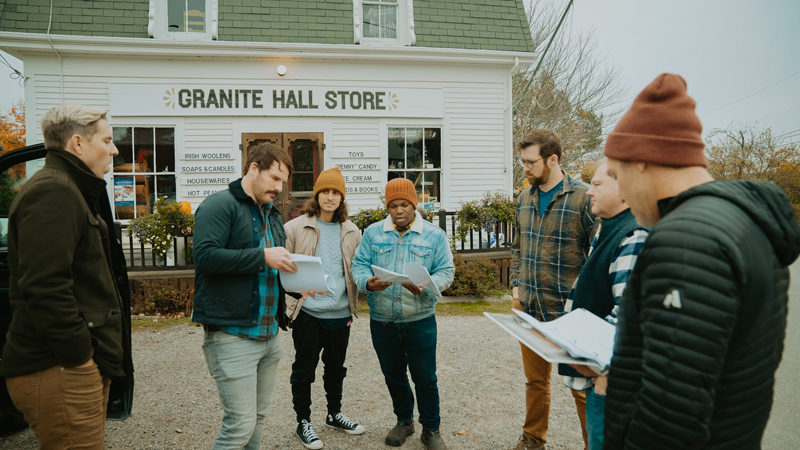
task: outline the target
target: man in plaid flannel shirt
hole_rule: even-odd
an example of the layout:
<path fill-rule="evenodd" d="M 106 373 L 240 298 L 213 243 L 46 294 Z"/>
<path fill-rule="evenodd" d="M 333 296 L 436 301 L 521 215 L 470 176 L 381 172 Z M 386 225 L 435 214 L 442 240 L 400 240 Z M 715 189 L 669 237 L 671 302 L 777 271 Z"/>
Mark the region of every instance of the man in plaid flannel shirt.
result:
<path fill-rule="evenodd" d="M 618 182 L 609 176 L 607 160 L 603 159 L 596 163 L 596 169 L 587 195 L 591 198 L 591 212 L 601 219 L 593 238 L 588 257 L 570 294 L 565 310 L 570 311 L 577 308 L 584 308 L 614 324 L 624 289 L 648 234 L 648 230 L 637 223 L 628 205 L 620 195 Z M 586 432 L 589 450 L 602 449 L 604 416 L 607 380 L 606 376 L 597 377 L 590 369 L 559 364 L 559 373 L 563 375 L 565 384 L 574 391 L 586 391 Z"/>
<path fill-rule="evenodd" d="M 569 292 L 588 254 L 594 221 L 587 195 L 588 186 L 584 183 L 570 178 L 560 168 L 561 146 L 559 136 L 551 130 L 539 129 L 532 132 L 519 143 L 520 163 L 531 186 L 520 194 L 517 204 L 517 234 L 512 245 L 512 272 L 511 276 L 513 307 L 525 311 L 542 321 L 549 321 L 562 316 Z M 545 448 L 549 418 L 551 365 L 525 346 L 521 345 L 524 370 L 526 378 L 526 416 L 517 450 Z M 585 391 L 572 391 L 586 442 L 584 419 L 585 405 Z"/>

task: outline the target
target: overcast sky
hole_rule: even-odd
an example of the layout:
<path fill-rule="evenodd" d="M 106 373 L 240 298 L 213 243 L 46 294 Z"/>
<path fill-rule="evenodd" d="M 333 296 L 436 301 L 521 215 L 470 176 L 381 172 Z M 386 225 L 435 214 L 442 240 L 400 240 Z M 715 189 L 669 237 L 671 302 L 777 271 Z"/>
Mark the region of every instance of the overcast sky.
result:
<path fill-rule="evenodd" d="M 782 143 L 800 142 L 800 0 L 576 0 L 561 32 L 594 32 L 599 53 L 606 62 L 618 70 L 620 83 L 627 92 L 623 104 L 628 105 L 641 90 L 661 72 L 679 73 L 687 80 L 689 93 L 697 102 L 697 110 L 706 132 L 712 129 L 747 126 L 772 127 L 774 135 L 784 138 Z M 7 112 L 12 102 L 24 98 L 23 89 L 18 81 L 8 77 L 11 72 L 0 59 L 0 111 Z M 22 70 L 22 63 L 9 55 L 2 53 L 12 66 Z M 569 0 L 547 0 L 562 11 Z"/>
<path fill-rule="evenodd" d="M 697 102 L 697 112 L 703 124 L 705 133 L 712 129 L 747 126 L 772 127 L 774 136 L 783 136 L 783 144 L 800 142 L 800 0 L 606 0 L 600 1 L 576 0 L 564 26 L 567 32 L 593 32 L 600 55 L 619 72 L 621 85 L 627 90 L 626 109 L 641 90 L 662 72 L 678 73 L 686 79 L 689 93 Z M 551 0 L 563 11 L 569 0 Z"/>

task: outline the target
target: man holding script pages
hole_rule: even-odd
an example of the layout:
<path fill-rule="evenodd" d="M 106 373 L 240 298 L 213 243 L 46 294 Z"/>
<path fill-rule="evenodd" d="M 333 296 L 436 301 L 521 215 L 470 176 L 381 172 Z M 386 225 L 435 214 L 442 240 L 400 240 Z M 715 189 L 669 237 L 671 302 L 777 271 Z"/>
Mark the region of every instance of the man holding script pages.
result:
<path fill-rule="evenodd" d="M 360 230 L 349 220 L 345 196 L 345 181 L 338 166 L 321 172 L 314 185 L 312 197 L 304 205 L 303 214 L 285 224 L 287 250 L 300 255 L 293 255 L 293 260 L 303 259 L 301 255 L 312 255 L 314 259 L 309 270 L 304 270 L 302 261 L 297 274 L 308 282 L 313 275 L 325 288 L 305 299 L 286 296 L 286 313 L 290 320 L 295 353 L 290 380 L 292 388 L 292 399 L 297 421 L 296 435 L 307 449 L 318 449 L 324 446 L 312 424 L 311 417 L 311 386 L 321 354 L 324 365 L 323 381 L 327 402 L 326 425 L 349 434 L 363 434 L 365 430 L 363 426 L 349 419 L 341 412 L 343 383 L 347 370 L 344 365 L 349 341 L 352 319 L 355 314 L 358 290 L 351 274 L 353 256 L 361 240 Z"/>
<path fill-rule="evenodd" d="M 452 254 L 445 233 L 438 227 L 426 221 L 415 211 L 418 197 L 413 183 L 409 179 L 395 178 L 386 183 L 385 199 L 389 216 L 367 228 L 353 260 L 353 276 L 361 292 L 367 293 L 370 312 L 370 326 L 373 343 L 392 401 L 397 423 L 386 436 L 385 444 L 399 447 L 414 430 L 413 418 L 414 398 L 406 373 L 410 372 L 415 388 L 420 422 L 423 428 L 421 439 L 427 449 L 442 449 L 447 448 L 440 433 L 439 398 L 436 371 L 437 326 L 434 315 L 438 292 L 445 290 L 452 283 L 455 271 Z M 409 280 L 392 283 L 373 271 L 373 266 L 402 276 L 401 271 L 410 276 Z M 421 266 L 430 275 L 419 278 L 407 269 L 415 264 Z M 433 282 L 425 286 L 429 278 Z"/>
<path fill-rule="evenodd" d="M 608 176 L 608 162 L 604 159 L 598 162 L 587 194 L 591 200 L 591 212 L 601 220 L 593 239 L 588 257 L 569 296 L 565 310 L 575 312 L 556 320 L 556 322 L 581 311 L 590 312 L 615 325 L 619 306 L 627 281 L 648 234 L 647 230 L 637 223 L 627 204 L 620 195 L 617 180 Z M 601 450 L 603 441 L 603 428 L 607 377 L 602 376 L 595 378 L 593 372 L 578 367 L 572 368 L 564 364 L 559 364 L 559 374 L 564 375 L 565 385 L 574 390 L 586 390 L 586 429 L 589 450 Z M 611 357 L 609 348 L 608 361 Z"/>

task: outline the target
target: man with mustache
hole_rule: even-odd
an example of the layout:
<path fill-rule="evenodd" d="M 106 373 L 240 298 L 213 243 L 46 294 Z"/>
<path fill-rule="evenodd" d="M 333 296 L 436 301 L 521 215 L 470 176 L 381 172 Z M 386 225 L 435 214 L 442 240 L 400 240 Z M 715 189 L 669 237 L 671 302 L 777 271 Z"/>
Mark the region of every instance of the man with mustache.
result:
<path fill-rule="evenodd" d="M 286 329 L 284 291 L 280 284 L 278 271 L 296 272 L 297 268 L 284 246 L 286 235 L 279 211 L 272 205 L 292 171 L 291 159 L 284 150 L 269 143 L 260 143 L 248 151 L 243 177 L 230 183 L 229 188 L 207 197 L 197 209 L 194 234 L 195 280 L 195 295 L 192 321 L 204 324 L 203 350 L 210 373 L 216 381 L 224 414 L 221 428 L 212 449 L 235 448 L 258 449 L 261 441 L 264 418 L 271 404 L 282 350 L 278 328 Z"/>
<path fill-rule="evenodd" d="M 312 197 L 305 203 L 302 215 L 286 223 L 287 238 L 286 247 L 289 252 L 321 257 L 323 268 L 332 286 L 331 292 L 317 294 L 304 301 L 287 296 L 287 308 L 295 351 L 295 356 L 291 375 L 292 397 L 297 423 L 296 434 L 306 448 L 318 449 L 324 446 L 311 421 L 311 388 L 321 353 L 324 366 L 323 381 L 327 402 L 326 425 L 353 435 L 363 434 L 366 428 L 341 413 L 343 382 L 348 369 L 344 366 L 349 340 L 352 320 L 356 313 L 358 289 L 353 279 L 351 268 L 354 254 L 361 240 L 361 233 L 357 226 L 348 219 L 348 208 L 344 201 L 346 192 L 344 177 L 337 166 L 321 172 L 314 185 Z"/>
<path fill-rule="evenodd" d="M 562 316 L 569 292 L 588 254 L 594 221 L 587 195 L 588 186 L 583 182 L 571 179 L 560 169 L 561 145 L 559 136 L 552 130 L 538 129 L 533 131 L 519 143 L 520 163 L 531 186 L 521 192 L 517 202 L 516 228 L 518 232 L 512 245 L 512 259 L 511 278 L 513 307 L 524 311 L 541 321 L 550 321 Z M 516 450 L 542 449 L 545 445 L 549 419 L 551 365 L 521 343 L 523 365 L 526 378 L 526 417 Z M 585 442 L 587 442 L 585 427 L 585 392 L 572 390 Z"/>
<path fill-rule="evenodd" d="M 365 232 L 353 261 L 353 276 L 361 292 L 367 294 L 370 311 L 370 327 L 372 340 L 392 401 L 397 423 L 386 436 L 385 443 L 391 446 L 401 446 L 414 431 L 413 419 L 414 397 L 406 373 L 410 372 L 415 388 L 420 422 L 422 426 L 421 440 L 428 450 L 439 450 L 447 448 L 440 432 L 439 398 L 436 374 L 436 356 L 437 328 L 434 314 L 437 298 L 434 290 L 407 282 L 400 285 L 381 281 L 378 276 L 374 276 L 371 266 L 375 265 L 402 274 L 405 262 L 415 262 L 425 267 L 439 290 L 443 291 L 452 283 L 455 271 L 451 250 L 444 231 L 423 219 L 416 209 L 418 197 L 413 183 L 409 179 L 395 178 L 386 183 L 385 199 L 389 216 L 382 221 L 370 225 Z"/>

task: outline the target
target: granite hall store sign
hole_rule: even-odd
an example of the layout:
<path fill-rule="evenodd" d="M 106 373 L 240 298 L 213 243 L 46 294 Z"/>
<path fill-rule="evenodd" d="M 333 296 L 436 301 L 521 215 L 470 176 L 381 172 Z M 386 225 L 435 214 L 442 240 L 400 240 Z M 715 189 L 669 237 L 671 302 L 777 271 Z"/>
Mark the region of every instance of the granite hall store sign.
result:
<path fill-rule="evenodd" d="M 114 116 L 206 116 L 245 115 L 295 116 L 300 115 L 315 116 L 442 117 L 442 94 L 440 89 L 346 87 L 326 86 L 247 86 L 172 85 L 132 83 L 112 83 L 110 87 L 111 111 Z"/>

